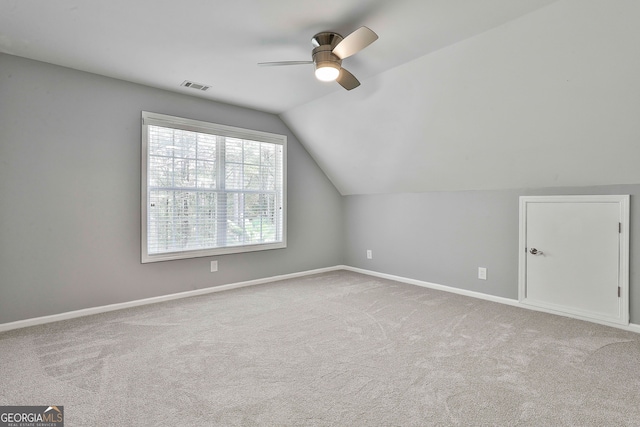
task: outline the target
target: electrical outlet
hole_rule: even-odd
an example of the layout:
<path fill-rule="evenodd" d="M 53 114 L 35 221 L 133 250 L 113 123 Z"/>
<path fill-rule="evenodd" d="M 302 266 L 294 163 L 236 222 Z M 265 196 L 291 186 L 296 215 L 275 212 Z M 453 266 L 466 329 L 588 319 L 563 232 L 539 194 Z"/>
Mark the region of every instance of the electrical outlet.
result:
<path fill-rule="evenodd" d="M 216 259 L 215 261 L 211 261 L 210 266 L 210 271 L 213 272 L 217 272 L 218 270 L 218 262 Z"/>
<path fill-rule="evenodd" d="M 372 250 L 367 250 L 366 253 L 367 259 L 372 259 Z"/>
<path fill-rule="evenodd" d="M 478 279 L 483 280 L 487 280 L 487 268 L 481 267 L 479 267 L 478 270 Z"/>

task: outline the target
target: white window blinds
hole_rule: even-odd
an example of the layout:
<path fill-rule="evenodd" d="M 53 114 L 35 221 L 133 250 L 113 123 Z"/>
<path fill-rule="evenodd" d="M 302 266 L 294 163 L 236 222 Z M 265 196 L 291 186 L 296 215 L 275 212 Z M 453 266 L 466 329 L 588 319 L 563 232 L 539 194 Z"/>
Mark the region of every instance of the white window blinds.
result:
<path fill-rule="evenodd" d="M 143 226 L 142 261 L 146 262 L 258 250 L 281 248 L 286 246 L 285 196 L 286 136 L 277 135 L 150 113 L 143 112 L 143 164 L 142 185 L 143 189 L 142 218 Z"/>

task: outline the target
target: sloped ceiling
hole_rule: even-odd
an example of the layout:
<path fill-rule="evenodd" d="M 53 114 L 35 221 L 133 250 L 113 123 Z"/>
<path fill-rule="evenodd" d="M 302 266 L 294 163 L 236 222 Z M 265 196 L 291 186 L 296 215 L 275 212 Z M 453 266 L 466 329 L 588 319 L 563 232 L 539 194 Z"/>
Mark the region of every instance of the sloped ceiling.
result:
<path fill-rule="evenodd" d="M 216 1 L 188 0 L 177 2 L 102 0 L 0 0 L 0 51 L 173 91 L 279 114 L 304 144 L 342 194 L 355 194 L 602 184 L 640 182 L 640 169 L 633 164 L 639 156 L 640 50 L 640 3 L 634 0 L 327 0 L 323 1 L 257 0 Z M 345 35 L 364 24 L 378 32 L 380 40 L 342 64 L 358 77 L 363 85 L 348 93 L 335 84 L 318 82 L 306 66 L 260 68 L 258 61 L 309 60 L 312 34 L 330 29 Z M 184 79 L 212 85 L 206 93 L 178 86 Z"/>
<path fill-rule="evenodd" d="M 366 79 L 361 90 L 354 94 L 337 92 L 285 112 L 281 117 L 300 138 L 342 194 L 417 192 L 437 190 L 468 190 L 640 183 L 640 25 L 640 2 L 619 0 L 614 2 L 576 0 L 559 2 L 481 34 Z"/>

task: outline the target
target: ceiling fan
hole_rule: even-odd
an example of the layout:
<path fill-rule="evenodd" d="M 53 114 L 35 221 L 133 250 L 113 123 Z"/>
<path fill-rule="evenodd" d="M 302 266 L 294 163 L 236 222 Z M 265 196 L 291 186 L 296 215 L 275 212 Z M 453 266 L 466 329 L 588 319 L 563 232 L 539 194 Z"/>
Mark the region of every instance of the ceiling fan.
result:
<path fill-rule="evenodd" d="M 260 66 L 272 66 L 295 65 L 315 64 L 316 69 L 315 74 L 318 79 L 322 81 L 336 81 L 347 90 L 351 90 L 359 86 L 360 84 L 356 77 L 344 68 L 342 68 L 342 60 L 360 51 L 378 39 L 377 34 L 365 26 L 362 26 L 350 34 L 343 38 L 340 34 L 333 32 L 322 32 L 315 35 L 311 40 L 313 47 L 311 61 L 292 61 L 270 62 L 259 63 Z"/>

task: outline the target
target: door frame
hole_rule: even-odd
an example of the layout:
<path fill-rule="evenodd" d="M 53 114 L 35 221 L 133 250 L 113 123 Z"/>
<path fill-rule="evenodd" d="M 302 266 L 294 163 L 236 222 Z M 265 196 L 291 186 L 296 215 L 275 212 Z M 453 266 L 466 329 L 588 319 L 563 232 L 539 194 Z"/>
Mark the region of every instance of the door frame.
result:
<path fill-rule="evenodd" d="M 518 299 L 520 304 L 526 305 L 537 310 L 604 324 L 611 323 L 611 320 L 606 320 L 569 312 L 545 308 L 527 301 L 526 296 L 527 259 L 526 248 L 527 237 L 526 233 L 527 215 L 527 208 L 529 204 L 536 203 L 619 203 L 619 218 L 622 225 L 619 242 L 619 268 L 620 304 L 620 317 L 612 323 L 619 325 L 629 325 L 629 249 L 630 195 L 559 195 L 557 196 L 519 196 L 519 256 Z"/>

